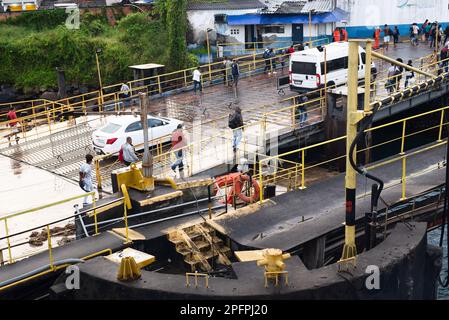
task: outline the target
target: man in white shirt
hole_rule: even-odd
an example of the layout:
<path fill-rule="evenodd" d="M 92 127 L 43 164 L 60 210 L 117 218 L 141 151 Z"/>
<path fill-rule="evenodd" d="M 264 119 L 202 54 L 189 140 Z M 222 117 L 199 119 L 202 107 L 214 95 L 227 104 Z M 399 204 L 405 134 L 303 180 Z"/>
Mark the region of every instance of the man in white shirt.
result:
<path fill-rule="evenodd" d="M 123 159 L 126 165 L 128 166 L 132 163 L 134 163 L 138 161 L 139 160 L 136 154 L 135 155 L 135 150 L 132 144 L 132 139 L 131 137 L 127 137 L 126 142 L 122 147 L 123 157 Z"/>
<path fill-rule="evenodd" d="M 196 94 L 197 89 L 198 87 L 201 94 L 202 92 L 201 75 L 200 71 L 196 68 L 193 73 L 194 91 L 195 96 Z"/>
<path fill-rule="evenodd" d="M 79 187 L 86 192 L 90 192 L 94 191 L 92 179 L 92 166 L 93 157 L 91 154 L 87 154 L 86 157 L 86 163 L 84 163 L 80 166 L 79 173 Z M 84 199 L 83 205 L 89 204 L 88 201 L 88 197 L 87 195 Z"/>
<path fill-rule="evenodd" d="M 129 102 L 128 98 L 130 97 L 130 90 L 129 86 L 125 83 L 122 83 L 120 90 L 119 98 L 124 100 L 124 103 L 125 107 L 128 106 Z"/>

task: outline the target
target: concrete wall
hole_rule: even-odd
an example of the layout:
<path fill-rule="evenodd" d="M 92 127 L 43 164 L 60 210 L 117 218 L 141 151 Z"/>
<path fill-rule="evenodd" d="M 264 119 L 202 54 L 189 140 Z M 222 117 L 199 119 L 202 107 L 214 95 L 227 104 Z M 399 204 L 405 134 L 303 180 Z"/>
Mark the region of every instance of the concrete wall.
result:
<path fill-rule="evenodd" d="M 358 255 L 357 268 L 351 275 L 343 276 L 337 272 L 337 266 L 333 265 L 314 270 L 306 270 L 298 257 L 286 261 L 291 286 L 267 289 L 263 285 L 262 270 L 253 263 L 234 263 L 233 268 L 238 279 L 211 278 L 209 290 L 203 287 L 194 288 L 186 287 L 184 275 L 169 275 L 153 272 L 142 271 L 142 278 L 132 283 L 120 282 L 116 279 L 118 265 L 101 258 L 97 258 L 80 265 L 82 283 L 80 290 L 75 290 L 70 297 L 60 298 L 85 299 L 201 299 L 301 299 L 305 300 L 340 299 L 360 300 L 393 299 L 436 299 L 436 280 L 441 268 L 441 251 L 427 247 L 426 223 L 416 223 L 408 227 L 399 223 L 388 239 L 371 251 Z M 368 266 L 377 266 L 380 270 L 380 290 L 371 291 L 366 288 L 365 281 L 369 275 L 365 271 Z"/>
<path fill-rule="evenodd" d="M 337 0 L 337 6 L 342 9 L 350 13 L 348 21 L 348 32 L 350 37 L 371 37 L 376 26 L 383 26 L 384 24 L 397 25 L 403 35 L 408 35 L 410 25 L 415 22 L 421 25 L 426 19 L 445 23 L 449 23 L 449 4 L 447 0 Z M 339 26 L 345 26 L 340 23 Z"/>

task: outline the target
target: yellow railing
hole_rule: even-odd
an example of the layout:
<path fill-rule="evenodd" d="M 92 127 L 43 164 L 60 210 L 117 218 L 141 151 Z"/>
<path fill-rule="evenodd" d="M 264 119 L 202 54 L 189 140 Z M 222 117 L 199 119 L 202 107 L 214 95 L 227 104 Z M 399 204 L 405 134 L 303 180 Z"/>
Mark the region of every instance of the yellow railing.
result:
<path fill-rule="evenodd" d="M 20 257 L 13 257 L 11 248 L 15 245 L 11 243 L 11 239 L 15 235 L 10 235 L 10 231 L 8 225 L 8 221 L 14 218 L 27 214 L 35 212 L 52 207 L 67 203 L 76 200 L 87 197 L 92 197 L 94 200 L 93 204 L 94 208 L 94 213 L 96 216 L 95 192 L 91 192 L 80 195 L 71 197 L 66 199 L 43 205 L 29 209 L 23 210 L 19 212 L 8 215 L 4 217 L 0 217 L 0 223 L 4 224 L 5 233 L 5 237 L 2 238 L 6 240 L 7 245 L 8 259 L 9 263 L 12 263 L 16 260 L 24 258 L 28 256 Z M 50 254 L 50 261 L 51 259 L 51 247 L 52 249 L 49 225 L 46 225 L 48 238 Z M 29 229 L 30 232 L 34 230 Z M 21 234 L 21 232 L 18 233 Z"/>
<path fill-rule="evenodd" d="M 344 143 L 346 140 L 346 136 L 340 137 L 288 152 L 277 156 L 267 157 L 259 161 L 258 168 L 259 174 L 254 178 L 258 180 L 262 190 L 266 184 L 277 183 L 282 180 L 288 184 L 290 189 L 304 189 L 307 187 L 306 182 L 306 172 L 319 167 L 347 159 L 345 154 L 328 159 L 318 161 L 320 162 L 311 163 L 306 159 L 309 153 L 316 155 L 320 152 L 318 148 L 329 147 L 335 143 Z M 370 146 L 358 151 L 359 154 L 381 147 L 385 147 L 389 144 L 396 143 L 400 145 L 398 152 L 399 157 L 392 160 L 385 161 L 368 168 L 373 169 L 400 160 L 402 161 L 402 172 L 401 176 L 402 190 L 402 199 L 406 199 L 407 195 L 406 190 L 406 163 L 408 158 L 421 152 L 421 150 L 409 153 L 406 153 L 407 138 L 415 137 L 420 134 L 428 134 L 433 131 L 437 132 L 435 140 L 436 144 L 425 149 L 428 150 L 447 142 L 442 142 L 443 132 L 443 128 L 449 124 L 445 119 L 447 116 L 448 106 L 385 124 L 368 129 L 365 133 L 372 133 L 378 130 L 396 125 L 401 125 L 401 133 L 398 137 Z M 412 120 L 428 116 L 434 114 L 438 114 L 440 120 L 438 124 L 415 132 L 411 132 L 407 133 L 407 124 Z M 288 168 L 277 169 L 278 163 L 284 163 L 288 165 Z M 298 156 L 298 161 L 286 160 L 284 158 L 294 156 Z M 263 191 L 260 194 L 260 201 L 264 202 Z"/>
<path fill-rule="evenodd" d="M 159 140 L 151 142 L 156 146 L 153 158 L 154 165 L 158 167 L 157 175 L 163 175 L 170 172 L 170 167 L 175 159 L 175 152 L 182 150 L 186 165 L 185 175 L 190 176 L 198 172 L 198 170 L 205 169 L 208 164 L 206 159 L 213 159 L 217 165 L 227 163 L 233 156 L 231 150 L 233 130 L 228 129 L 227 122 L 228 116 L 224 116 L 207 123 L 203 123 L 197 127 L 193 127 L 187 130 L 202 136 L 207 134 L 207 137 L 191 142 L 179 150 L 174 150 L 163 151 L 162 142 L 170 140 L 170 136 L 163 137 Z M 315 98 L 301 104 L 294 103 L 290 106 L 269 112 L 260 107 L 243 111 L 243 117 L 251 115 L 254 110 L 264 111 L 258 120 L 253 120 L 241 128 L 246 134 L 246 138 L 242 139 L 242 145 L 239 149 L 239 153 L 253 157 L 248 160 L 255 161 L 256 157 L 261 156 L 259 152 L 263 151 L 267 135 L 284 130 L 291 131 L 300 126 L 298 109 L 301 107 L 305 108 L 304 115 L 307 114 L 309 119 L 315 119 L 308 122 L 313 124 L 323 121 L 325 114 L 324 96 L 322 94 Z M 105 161 L 111 159 L 113 155 L 95 157 L 97 183 L 101 187 L 106 175 L 110 175 L 112 170 L 123 167 L 117 159 L 111 162 Z M 219 126 L 220 121 L 223 121 L 223 126 Z M 322 92 L 323 88 L 316 92 Z M 196 164 L 198 169 L 194 170 Z"/>
<path fill-rule="evenodd" d="M 145 92 L 150 95 L 155 94 L 160 94 L 175 89 L 187 87 L 193 84 L 192 75 L 195 68 L 190 68 L 182 70 L 126 82 L 130 88 L 131 98 L 137 98 L 139 92 Z M 121 84 L 116 84 L 103 87 L 103 93 L 98 90 L 66 98 L 53 102 L 47 102 L 58 104 L 65 107 L 66 110 L 85 111 L 94 106 L 98 106 L 100 112 L 102 112 L 105 105 L 114 104 L 116 112 L 120 107 L 120 90 Z M 241 62 L 241 73 L 249 72 L 250 73 L 262 67 L 266 60 L 261 58 L 262 54 L 252 53 L 235 59 Z M 203 78 L 207 78 L 210 82 L 216 80 L 223 79 L 226 70 L 222 68 L 223 62 L 215 62 L 203 65 L 199 68 L 205 70 Z M 24 108 L 18 108 L 20 105 L 33 103 L 32 100 L 4 104 L 8 106 L 11 104 L 15 104 L 17 113 L 28 112 L 27 120 L 33 118 L 33 114 L 31 115 L 32 106 L 28 106 Z M 55 113 L 61 110 L 52 106 L 52 110 L 46 111 L 49 113 Z M 279 55 L 268 60 L 278 59 L 282 57 L 286 57 L 289 55 Z M 312 45 L 321 41 L 325 41 L 322 39 L 312 40 Z M 44 112 L 34 116 L 34 118 L 47 115 Z M 0 122 L 0 126 L 9 124 L 9 121 Z M 143 82 L 148 82 L 151 84 L 142 85 Z M 288 48 L 279 48 L 279 50 Z M 104 93 L 113 90 L 109 93 Z"/>
<path fill-rule="evenodd" d="M 286 50 L 280 44 L 292 45 L 294 43 L 290 40 L 283 41 L 273 41 L 239 42 L 235 42 L 217 43 L 217 48 L 223 48 L 217 50 L 217 58 L 221 52 L 225 56 L 235 56 L 240 55 L 242 51 L 247 52 L 253 52 L 258 50 L 262 50 L 268 47 L 272 48 L 275 50 Z M 327 37 L 322 38 L 310 41 L 305 41 L 304 44 L 309 46 L 324 45 L 329 44 L 330 39 Z M 275 48 L 278 46 L 279 44 L 279 48 Z"/>

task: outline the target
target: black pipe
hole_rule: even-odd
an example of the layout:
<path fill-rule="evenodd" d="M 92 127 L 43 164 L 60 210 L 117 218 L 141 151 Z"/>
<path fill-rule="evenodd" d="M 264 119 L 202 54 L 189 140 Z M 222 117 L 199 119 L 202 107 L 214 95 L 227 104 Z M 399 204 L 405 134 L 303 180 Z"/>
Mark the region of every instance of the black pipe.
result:
<path fill-rule="evenodd" d="M 443 247 L 445 228 L 446 224 L 449 223 L 449 166 L 449 137 L 448 139 L 446 150 L 446 171 L 445 192 L 445 196 L 443 216 L 440 239 L 440 247 Z M 441 286 L 445 288 L 449 287 L 449 270 L 447 272 L 446 278 L 443 282 L 440 275 L 438 280 Z M 447 242 L 446 245 L 448 264 L 449 269 L 449 235 L 447 235 L 446 238 Z M 449 225 L 448 228 L 449 230 Z"/>

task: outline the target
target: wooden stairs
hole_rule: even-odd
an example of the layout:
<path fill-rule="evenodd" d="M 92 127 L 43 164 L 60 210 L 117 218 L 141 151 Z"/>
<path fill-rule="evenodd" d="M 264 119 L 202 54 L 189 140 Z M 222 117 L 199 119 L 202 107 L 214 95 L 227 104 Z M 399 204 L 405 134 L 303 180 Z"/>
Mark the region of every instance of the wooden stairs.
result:
<path fill-rule="evenodd" d="M 200 224 L 182 229 L 178 229 L 173 231 L 168 234 L 169 241 L 173 243 L 177 252 L 182 256 L 185 263 L 190 267 L 192 272 L 198 271 L 209 272 L 213 270 L 212 265 L 215 260 L 222 264 L 229 265 L 231 264 L 229 258 L 231 254 L 231 249 L 224 245 L 223 240 L 216 236 L 216 230 L 205 224 Z"/>

